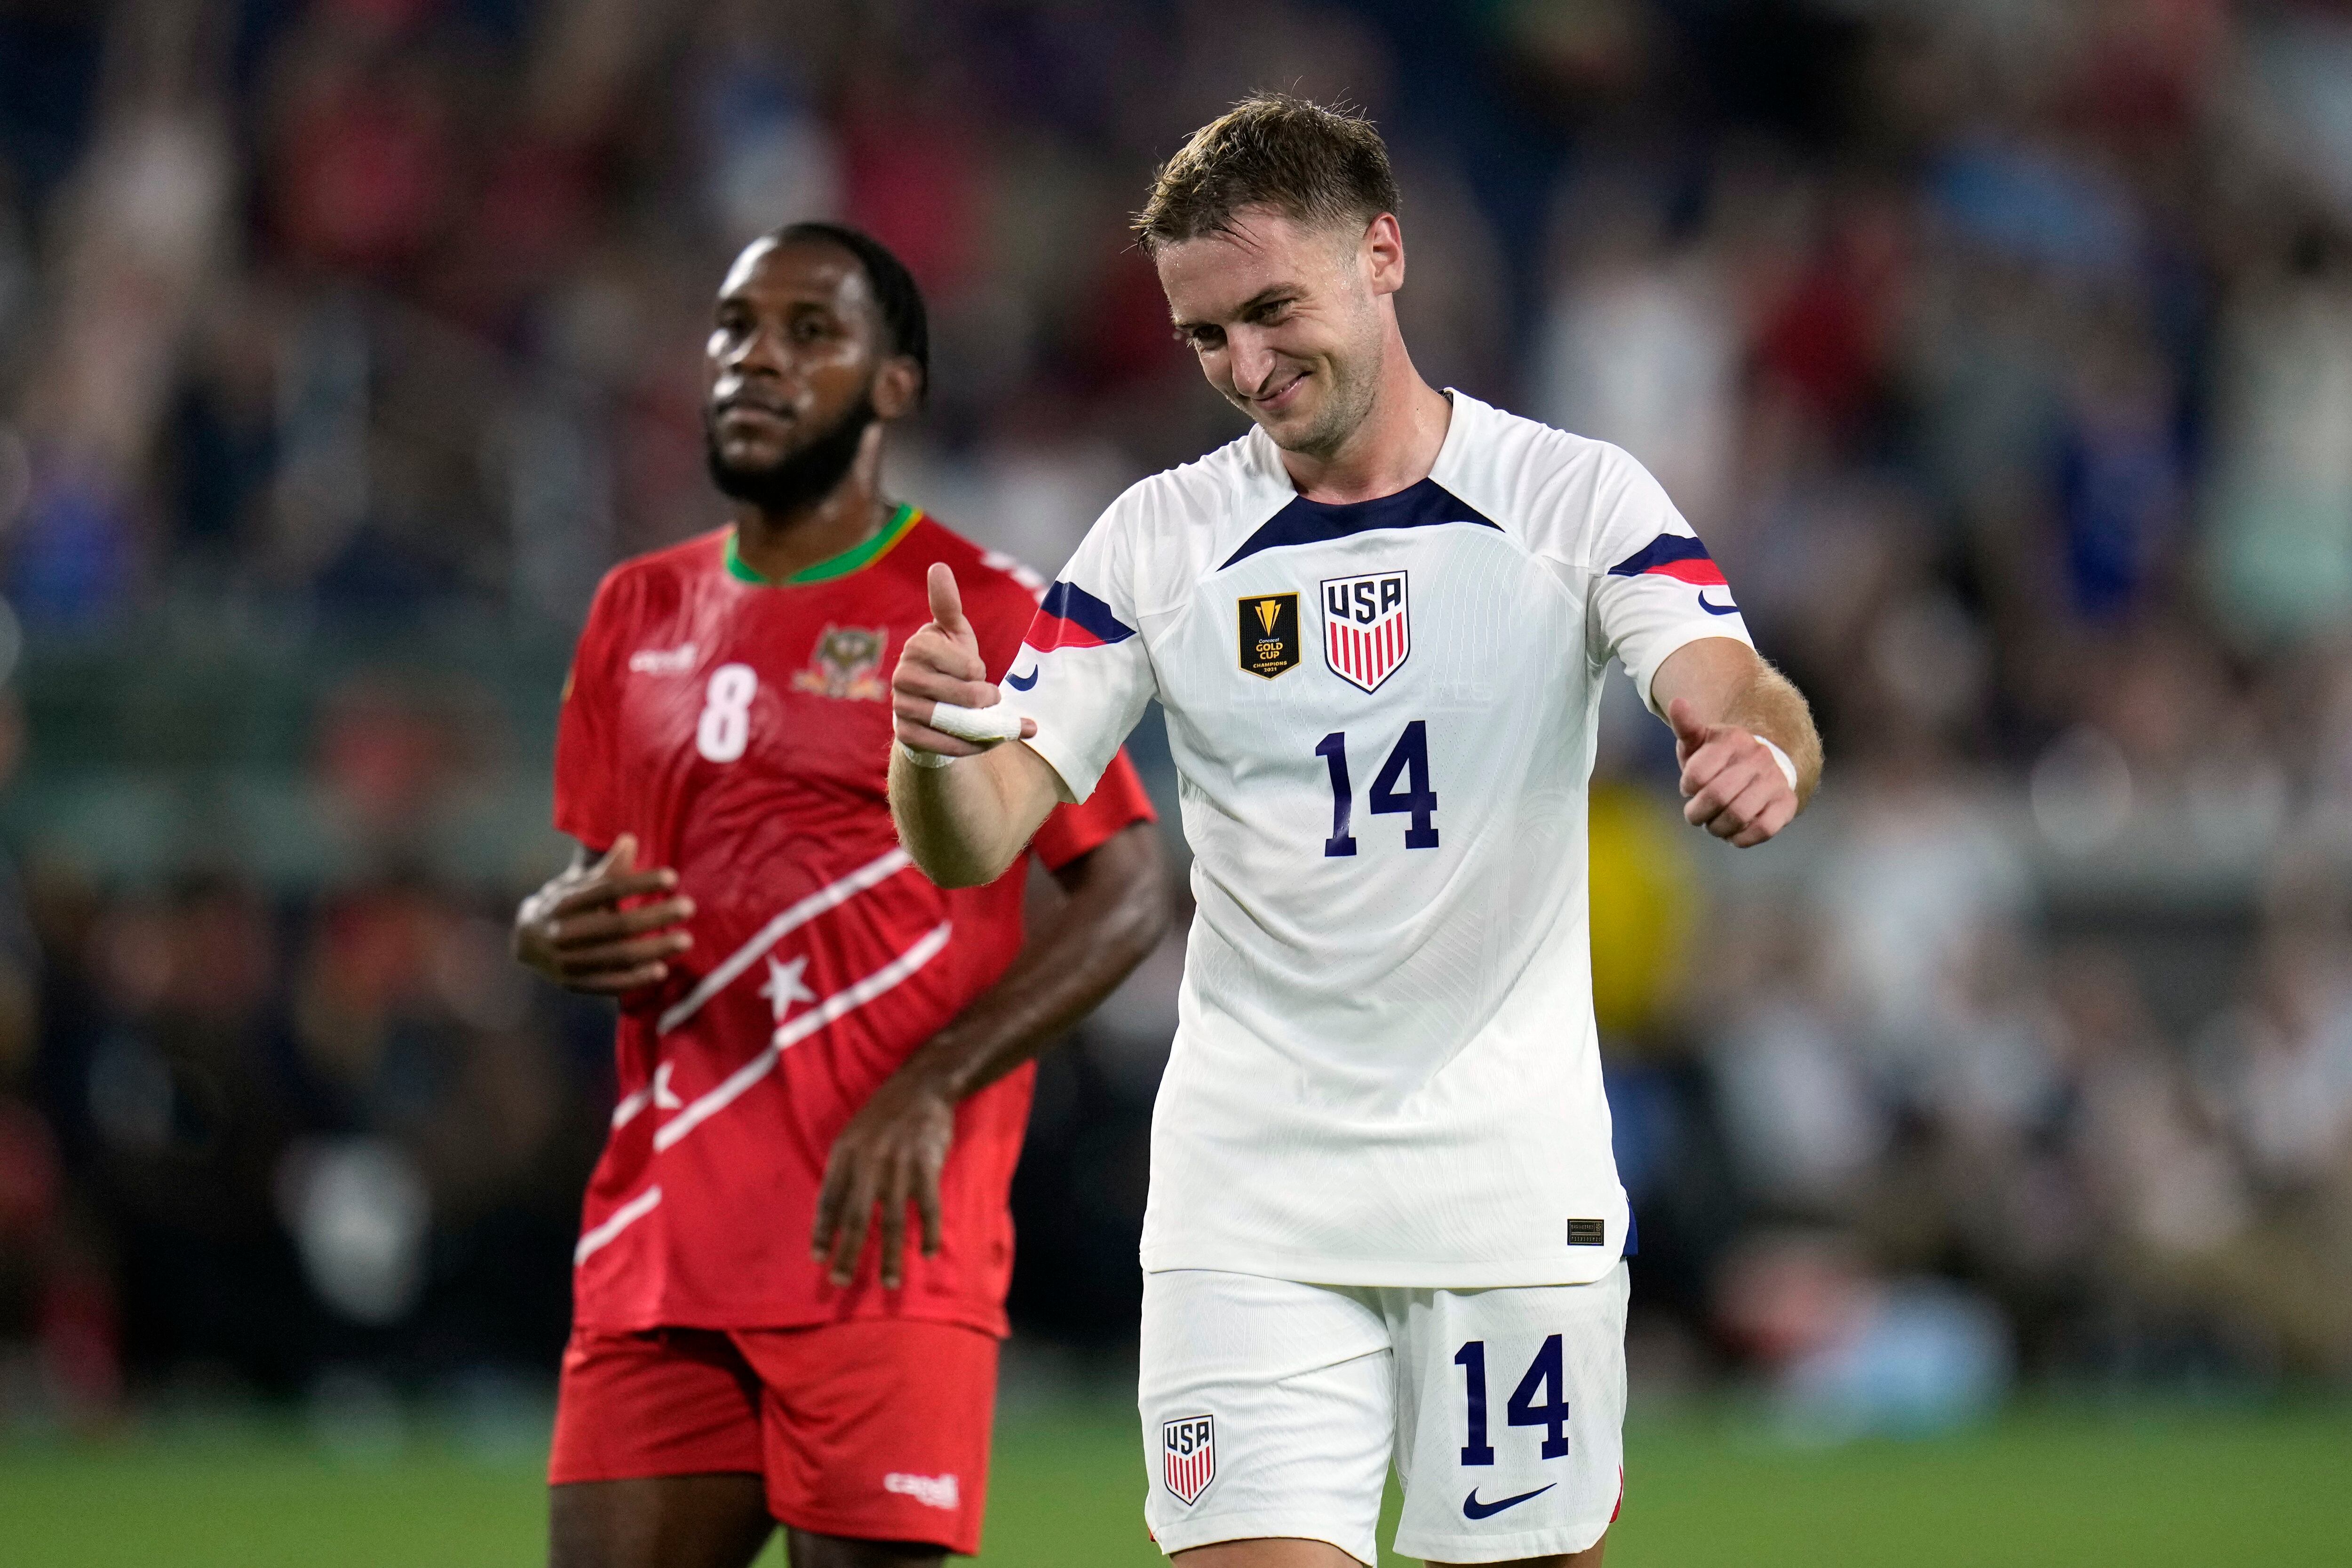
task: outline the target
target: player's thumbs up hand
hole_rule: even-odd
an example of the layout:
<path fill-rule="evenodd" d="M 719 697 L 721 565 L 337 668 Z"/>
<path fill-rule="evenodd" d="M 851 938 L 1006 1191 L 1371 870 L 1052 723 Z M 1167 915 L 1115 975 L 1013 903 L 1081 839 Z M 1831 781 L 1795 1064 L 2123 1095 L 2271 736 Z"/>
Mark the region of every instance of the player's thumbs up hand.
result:
<path fill-rule="evenodd" d="M 1665 718 L 1675 732 L 1686 821 L 1744 848 L 1771 838 L 1795 816 L 1799 805 L 1796 792 L 1774 754 L 1755 733 L 1735 725 L 1705 725 L 1688 700 L 1678 698 L 1669 703 Z"/>
<path fill-rule="evenodd" d="M 1670 702 L 1666 715 L 1668 723 L 1675 735 L 1677 763 L 1686 766 L 1692 755 L 1706 742 L 1710 728 L 1699 722 L 1692 704 L 1686 699 L 1677 698 Z"/>
<path fill-rule="evenodd" d="M 934 726 L 940 705 L 975 710 L 995 707 L 1002 699 L 996 685 L 988 679 L 974 629 L 964 613 L 953 571 L 943 562 L 929 567 L 926 584 L 932 620 L 908 639 L 892 677 L 894 727 L 898 741 L 911 750 L 950 757 L 974 755 L 986 746 Z M 1034 722 L 1024 718 L 1020 727 L 1024 737 L 1035 733 Z"/>
<path fill-rule="evenodd" d="M 928 571 L 927 586 L 933 623 L 951 638 L 971 648 L 977 659 L 976 637 L 963 613 L 961 602 L 961 593 L 951 568 L 944 562 L 933 563 Z"/>

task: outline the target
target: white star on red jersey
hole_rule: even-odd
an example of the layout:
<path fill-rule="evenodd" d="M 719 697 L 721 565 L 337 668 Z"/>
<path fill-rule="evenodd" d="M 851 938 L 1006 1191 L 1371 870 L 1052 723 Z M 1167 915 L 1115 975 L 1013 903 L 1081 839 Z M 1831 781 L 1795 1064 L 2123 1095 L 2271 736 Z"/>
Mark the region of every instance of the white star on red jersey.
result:
<path fill-rule="evenodd" d="M 794 1002 L 813 1002 L 817 999 L 814 993 L 806 987 L 802 977 L 808 960 L 804 954 L 784 964 L 772 956 L 766 959 L 770 979 L 758 994 L 770 1000 L 774 1016 L 780 1022 Z"/>

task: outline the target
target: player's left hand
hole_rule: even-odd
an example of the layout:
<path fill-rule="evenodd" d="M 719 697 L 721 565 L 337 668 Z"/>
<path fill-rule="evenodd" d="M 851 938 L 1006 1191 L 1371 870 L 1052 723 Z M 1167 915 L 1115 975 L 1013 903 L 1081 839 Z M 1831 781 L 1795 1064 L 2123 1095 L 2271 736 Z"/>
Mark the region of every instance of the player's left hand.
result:
<path fill-rule="evenodd" d="M 941 1247 L 940 1175 L 952 1141 L 954 1120 L 953 1101 L 919 1078 L 902 1071 L 887 1079 L 850 1121 L 832 1147 L 818 1200 L 812 1245 L 812 1258 L 827 1268 L 832 1284 L 844 1289 L 853 1281 L 865 1248 L 867 1228 L 879 1206 L 880 1279 L 884 1289 L 896 1289 L 903 1284 L 908 1208 L 912 1205 L 919 1218 L 919 1246 L 924 1258 L 936 1257 Z"/>
<path fill-rule="evenodd" d="M 1733 725 L 1702 725 L 1688 700 L 1677 698 L 1668 705 L 1667 719 L 1675 732 L 1685 820 L 1739 847 L 1754 847 L 1774 837 L 1796 816 L 1801 802 L 1777 761 L 1752 731 Z"/>

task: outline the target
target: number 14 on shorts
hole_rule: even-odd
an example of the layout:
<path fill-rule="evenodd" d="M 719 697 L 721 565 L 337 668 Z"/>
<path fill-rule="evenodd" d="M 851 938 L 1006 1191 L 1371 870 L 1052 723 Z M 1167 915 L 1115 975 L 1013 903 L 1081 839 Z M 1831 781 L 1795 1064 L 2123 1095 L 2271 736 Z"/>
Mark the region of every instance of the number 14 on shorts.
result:
<path fill-rule="evenodd" d="M 1561 1334 L 1549 1334 L 1519 1380 L 1505 1408 L 1508 1426 L 1544 1428 L 1539 1457 L 1546 1460 L 1568 1456 L 1570 1447 L 1566 1429 L 1571 1406 L 1566 1396 Z M 1463 1466 L 1494 1466 L 1497 1458 L 1489 1440 L 1486 1344 L 1482 1339 L 1463 1342 L 1453 1361 L 1464 1369 L 1465 1394 L 1465 1441 L 1459 1453 Z"/>

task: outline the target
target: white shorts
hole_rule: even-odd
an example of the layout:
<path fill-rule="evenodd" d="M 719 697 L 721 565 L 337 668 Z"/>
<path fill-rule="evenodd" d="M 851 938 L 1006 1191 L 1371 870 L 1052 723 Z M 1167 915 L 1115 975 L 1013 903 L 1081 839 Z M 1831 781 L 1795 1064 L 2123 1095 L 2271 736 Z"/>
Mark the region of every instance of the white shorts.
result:
<path fill-rule="evenodd" d="M 1593 1284 L 1463 1290 L 1311 1285 L 1218 1271 L 1171 1270 L 1145 1276 L 1139 1397 L 1150 1482 L 1146 1518 L 1163 1552 L 1258 1536 L 1319 1538 L 1371 1564 L 1384 1481 L 1392 1460 L 1405 1496 L 1393 1549 L 1405 1555 L 1467 1564 L 1583 1551 L 1606 1532 L 1621 1498 L 1627 1270 L 1623 1264 Z"/>

